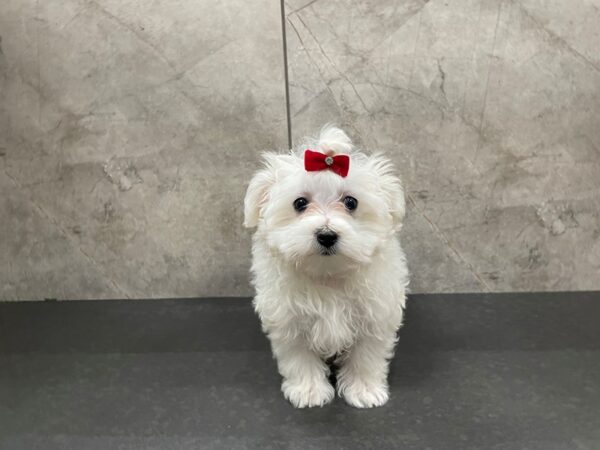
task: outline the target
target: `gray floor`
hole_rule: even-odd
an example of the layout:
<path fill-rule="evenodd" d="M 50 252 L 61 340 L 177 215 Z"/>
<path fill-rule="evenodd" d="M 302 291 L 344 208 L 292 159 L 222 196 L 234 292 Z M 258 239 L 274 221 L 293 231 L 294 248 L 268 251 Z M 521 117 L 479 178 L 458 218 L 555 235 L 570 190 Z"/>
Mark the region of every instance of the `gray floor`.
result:
<path fill-rule="evenodd" d="M 86 449 L 279 448 L 302 449 L 315 448 L 598 449 L 600 445 L 600 293 L 549 294 L 418 295 L 412 296 L 390 375 L 392 398 L 384 408 L 357 411 L 338 399 L 322 409 L 295 410 L 281 397 L 277 371 L 248 299 L 2 303 L 0 307 L 0 449 Z"/>

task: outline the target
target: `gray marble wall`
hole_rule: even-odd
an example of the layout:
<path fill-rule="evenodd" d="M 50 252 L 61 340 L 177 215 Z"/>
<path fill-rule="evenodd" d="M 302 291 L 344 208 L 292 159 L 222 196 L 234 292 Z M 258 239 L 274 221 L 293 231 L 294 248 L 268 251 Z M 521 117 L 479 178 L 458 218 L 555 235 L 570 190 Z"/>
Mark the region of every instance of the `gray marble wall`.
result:
<path fill-rule="evenodd" d="M 248 294 L 249 233 L 242 228 L 242 201 L 246 183 L 262 150 L 286 146 L 287 137 L 280 4 L 269 0 L 245 1 L 176 0 L 151 2 L 140 0 L 1 0 L 0 5 L 0 106 L 1 188 L 0 295 L 1 299 L 164 297 Z"/>
<path fill-rule="evenodd" d="M 382 148 L 392 156 L 403 176 L 407 190 L 409 209 L 404 235 L 415 291 L 461 291 L 567 290 L 600 289 L 600 1 L 418 0 L 394 1 L 288 0 L 287 17 L 293 135 L 306 134 L 324 121 L 338 121 L 367 148 Z"/>
<path fill-rule="evenodd" d="M 288 147 L 280 3 L 273 0 L 212 2 L 206 0 L 150 2 L 138 0 L 2 0 L 0 10 L 0 299 L 164 297 L 248 295 L 250 233 L 242 228 L 242 196 L 262 150 Z M 395 161 L 406 183 L 409 209 L 403 237 L 413 275 L 413 292 L 600 289 L 600 1 L 403 0 L 289 0 L 285 3 L 292 140 L 314 133 L 324 122 L 338 122 L 362 147 L 385 150 Z"/>

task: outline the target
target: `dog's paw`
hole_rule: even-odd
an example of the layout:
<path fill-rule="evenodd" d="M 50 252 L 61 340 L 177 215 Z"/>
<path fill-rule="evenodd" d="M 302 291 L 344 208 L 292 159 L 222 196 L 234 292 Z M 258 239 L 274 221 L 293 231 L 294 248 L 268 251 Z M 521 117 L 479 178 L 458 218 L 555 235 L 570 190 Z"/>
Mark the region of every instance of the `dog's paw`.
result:
<path fill-rule="evenodd" d="M 340 396 L 344 398 L 349 405 L 359 408 L 370 408 L 384 405 L 389 400 L 389 389 L 385 383 L 371 383 L 360 380 L 344 380 L 347 381 L 339 384 L 338 392 Z"/>
<path fill-rule="evenodd" d="M 300 408 L 322 406 L 332 401 L 335 395 L 335 391 L 332 385 L 328 382 L 326 378 L 321 379 L 311 380 L 302 379 L 296 380 L 284 380 L 282 384 L 282 391 L 286 399 L 290 401 L 295 407 Z"/>

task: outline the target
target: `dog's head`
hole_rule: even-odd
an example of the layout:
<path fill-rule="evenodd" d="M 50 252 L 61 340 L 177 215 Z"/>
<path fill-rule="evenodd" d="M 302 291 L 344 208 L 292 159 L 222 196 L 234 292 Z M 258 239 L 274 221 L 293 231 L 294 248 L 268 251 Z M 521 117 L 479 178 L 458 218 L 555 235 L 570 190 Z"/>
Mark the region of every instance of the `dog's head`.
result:
<path fill-rule="evenodd" d="M 405 212 L 404 194 L 400 181 L 394 173 L 390 161 L 381 155 L 369 156 L 354 150 L 347 136 L 339 129 L 330 127 L 323 130 L 318 140 L 307 143 L 296 152 L 285 154 L 268 153 L 264 154 L 265 168 L 254 175 L 249 185 L 245 199 L 245 227 L 256 227 L 270 249 L 301 269 L 322 274 L 334 274 L 370 262 L 373 255 L 400 229 Z M 345 178 L 330 170 L 306 171 L 304 165 L 304 150 L 309 147 L 325 154 L 347 154 L 350 158 L 350 169 Z"/>

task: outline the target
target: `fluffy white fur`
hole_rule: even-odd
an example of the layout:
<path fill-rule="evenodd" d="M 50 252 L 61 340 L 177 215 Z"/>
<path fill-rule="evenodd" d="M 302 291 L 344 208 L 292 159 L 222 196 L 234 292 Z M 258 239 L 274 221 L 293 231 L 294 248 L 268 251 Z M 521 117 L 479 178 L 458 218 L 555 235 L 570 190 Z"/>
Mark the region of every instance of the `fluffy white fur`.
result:
<path fill-rule="evenodd" d="M 388 399 L 387 368 L 396 340 L 396 333 L 402 322 L 408 274 L 404 254 L 396 235 L 402 224 L 405 208 L 402 186 L 388 159 L 381 155 L 369 156 L 355 149 L 347 135 L 336 127 L 325 127 L 316 140 L 309 140 L 288 154 L 265 153 L 265 168 L 254 176 L 248 188 L 245 200 L 245 226 L 257 228 L 253 243 L 253 282 L 256 290 L 254 305 L 269 339 L 283 379 L 282 390 L 285 397 L 296 407 L 322 406 L 333 399 L 335 391 L 328 380 L 329 369 L 324 360 L 334 356 L 340 368 L 337 374 L 337 392 L 351 405 L 364 408 L 383 405 Z M 303 165 L 303 152 L 307 148 L 327 153 L 347 153 L 351 158 L 349 175 L 343 178 L 330 171 L 306 172 Z M 337 232 L 339 238 L 333 255 L 323 255 L 314 233 L 323 228 Z M 306 197 L 310 202 L 305 212 L 296 212 L 292 203 L 299 197 Z M 349 212 L 342 201 L 347 194 L 359 200 L 357 210 Z"/>

